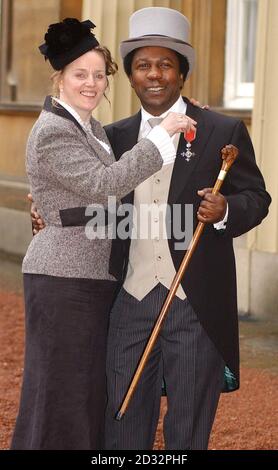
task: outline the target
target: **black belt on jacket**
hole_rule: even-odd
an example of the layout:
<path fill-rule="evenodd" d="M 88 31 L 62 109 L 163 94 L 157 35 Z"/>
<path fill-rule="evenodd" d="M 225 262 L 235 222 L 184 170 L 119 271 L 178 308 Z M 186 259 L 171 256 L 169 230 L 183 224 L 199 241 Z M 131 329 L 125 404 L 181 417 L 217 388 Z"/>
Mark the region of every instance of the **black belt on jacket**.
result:
<path fill-rule="evenodd" d="M 90 214 L 86 216 L 86 211 L 87 207 L 74 207 L 76 208 L 71 208 L 59 210 L 59 213 L 61 221 L 63 227 L 78 226 L 85 226 L 93 217 L 97 215 L 97 210 L 93 211 L 93 209 Z M 109 211 L 105 210 L 105 227 L 108 223 L 108 212 Z"/>

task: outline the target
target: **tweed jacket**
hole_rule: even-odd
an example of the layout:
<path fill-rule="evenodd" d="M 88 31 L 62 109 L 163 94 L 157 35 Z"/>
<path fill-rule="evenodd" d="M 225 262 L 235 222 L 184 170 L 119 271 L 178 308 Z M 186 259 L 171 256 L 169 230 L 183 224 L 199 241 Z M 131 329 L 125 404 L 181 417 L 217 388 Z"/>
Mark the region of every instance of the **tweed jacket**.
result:
<path fill-rule="evenodd" d="M 256 164 L 251 140 L 243 123 L 239 120 L 193 106 L 188 100 L 184 99 L 187 104 L 187 114 L 197 122 L 197 131 L 196 138 L 192 143 L 192 150 L 195 154 L 188 163 L 185 159 L 186 143 L 183 137 L 180 138 L 169 191 L 168 203 L 171 208 L 175 204 L 193 204 L 194 226 L 198 223 L 196 215 L 201 199 L 196 192 L 200 189 L 213 186 L 222 164 L 221 149 L 231 143 L 239 148 L 239 156 L 227 175 L 221 190 L 228 202 L 229 214 L 225 232 L 215 230 L 212 224 L 207 226 L 193 255 L 182 283 L 183 288 L 202 325 L 220 352 L 226 364 L 235 376 L 239 386 L 239 355 L 237 298 L 235 261 L 233 247 L 233 238 L 245 233 L 260 223 L 267 214 L 271 199 L 265 188 L 264 180 Z M 137 140 L 141 119 L 141 113 L 104 127 L 116 157 L 131 148 Z M 130 241 L 114 240 L 112 249 L 109 272 L 119 279 L 124 279 L 128 261 Z M 176 249 L 175 243 L 178 242 L 173 231 L 168 241 L 174 265 L 177 271 L 184 256 L 184 251 Z M 134 192 L 123 198 L 123 202 L 132 204 Z M 184 219 L 182 225 L 186 224 Z"/>
<path fill-rule="evenodd" d="M 156 146 L 148 139 L 144 139 L 131 150 L 127 151 L 117 163 L 111 150 L 110 155 L 94 137 L 110 145 L 105 133 L 99 122 L 91 118 L 92 135 L 85 132 L 71 114 L 60 105 L 53 106 L 51 97 L 47 97 L 43 109 L 30 134 L 27 145 L 26 167 L 31 191 L 39 212 L 45 221 L 46 227 L 32 239 L 23 262 L 23 272 L 65 277 L 88 278 L 115 280 L 114 276 L 108 273 L 111 242 L 108 238 L 91 240 L 86 237 L 84 226 L 61 226 L 61 211 L 87 206 L 95 203 L 107 206 L 107 199 L 109 195 L 119 199 L 132 191 L 135 187 L 162 167 L 163 160 Z"/>

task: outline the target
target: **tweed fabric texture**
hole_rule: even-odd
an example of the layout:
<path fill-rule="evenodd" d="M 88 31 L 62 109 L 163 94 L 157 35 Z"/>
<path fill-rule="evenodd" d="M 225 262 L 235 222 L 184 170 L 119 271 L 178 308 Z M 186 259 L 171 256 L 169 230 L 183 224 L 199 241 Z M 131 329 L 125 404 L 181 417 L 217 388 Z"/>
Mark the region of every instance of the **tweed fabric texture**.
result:
<path fill-rule="evenodd" d="M 23 272 L 68 277 L 103 279 L 115 279 L 108 272 L 111 242 L 108 238 L 91 240 L 86 237 L 85 227 L 62 227 L 58 210 L 98 204 L 107 205 L 107 196 L 116 196 L 117 200 L 129 193 L 139 184 L 161 168 L 163 161 L 156 146 L 148 139 L 141 140 L 132 150 L 125 152 L 121 159 L 116 163 L 113 152 L 109 154 L 95 138 L 96 137 L 110 145 L 105 133 L 99 122 L 91 118 L 92 133 L 85 133 L 73 118 L 66 118 L 43 109 L 30 134 L 27 145 L 26 168 L 30 184 L 30 189 L 38 209 L 46 224 L 46 228 L 37 234 L 31 242 L 23 262 Z"/>

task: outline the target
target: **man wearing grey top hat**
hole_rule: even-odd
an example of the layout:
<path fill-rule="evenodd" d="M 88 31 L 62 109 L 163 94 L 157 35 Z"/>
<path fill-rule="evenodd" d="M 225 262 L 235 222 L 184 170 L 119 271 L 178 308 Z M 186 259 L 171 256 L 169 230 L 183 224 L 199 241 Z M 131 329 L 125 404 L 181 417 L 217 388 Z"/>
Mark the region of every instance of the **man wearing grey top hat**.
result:
<path fill-rule="evenodd" d="M 232 240 L 259 224 L 267 214 L 271 198 L 266 191 L 263 178 L 256 164 L 252 144 L 244 124 L 238 120 L 195 107 L 180 95 L 184 82 L 194 67 L 194 50 L 188 42 L 189 22 L 180 12 L 168 8 L 152 7 L 137 11 L 131 16 L 129 38 L 121 43 L 120 48 L 125 70 L 142 106 L 137 114 L 105 128 L 117 159 L 149 132 L 154 123 L 154 118 L 163 117 L 170 111 L 186 114 L 197 122 L 197 133 L 189 153 L 183 136 L 172 139 L 177 151 L 175 162 L 165 167 L 136 188 L 134 192 L 124 198 L 123 202 L 133 204 L 137 212 L 142 204 L 151 204 L 158 209 L 167 203 L 171 210 L 177 203 L 183 208 L 187 205 L 193 205 L 193 226 L 199 221 L 206 222 L 207 226 L 191 261 L 185 277 L 177 292 L 167 317 L 130 404 L 123 419 L 116 422 L 115 416 L 120 406 L 154 323 L 184 254 L 174 226 L 168 241 L 159 235 L 149 239 L 114 240 L 109 271 L 124 283 L 111 312 L 107 368 L 108 403 L 106 417 L 106 449 L 152 449 L 159 413 L 162 377 L 166 386 L 168 409 L 164 422 L 165 449 L 206 449 L 221 391 L 231 391 L 239 388 L 238 322 L 237 318 L 236 277 Z M 239 156 L 222 187 L 222 194 L 212 195 L 211 189 L 221 166 L 220 152 L 225 145 L 230 143 L 239 148 Z M 159 219 L 154 217 L 154 225 Z"/>

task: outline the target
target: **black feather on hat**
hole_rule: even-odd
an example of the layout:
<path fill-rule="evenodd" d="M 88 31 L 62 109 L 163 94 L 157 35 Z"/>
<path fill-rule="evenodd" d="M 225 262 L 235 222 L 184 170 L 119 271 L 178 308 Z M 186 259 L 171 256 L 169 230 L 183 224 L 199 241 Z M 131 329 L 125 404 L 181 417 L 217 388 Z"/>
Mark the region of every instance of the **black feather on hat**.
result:
<path fill-rule="evenodd" d="M 61 70 L 68 64 L 90 50 L 100 45 L 91 30 L 96 26 L 89 20 L 80 22 L 77 18 L 66 18 L 61 22 L 50 25 L 44 37 L 45 43 L 38 47 L 40 51 L 50 63 L 55 70 Z"/>

